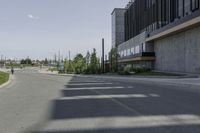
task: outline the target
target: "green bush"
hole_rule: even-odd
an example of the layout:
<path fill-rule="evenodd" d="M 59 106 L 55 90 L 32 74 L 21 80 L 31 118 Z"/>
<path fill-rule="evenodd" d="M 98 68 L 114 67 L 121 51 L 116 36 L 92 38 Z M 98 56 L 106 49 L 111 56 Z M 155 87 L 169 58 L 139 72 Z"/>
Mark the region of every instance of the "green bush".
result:
<path fill-rule="evenodd" d="M 135 74 L 137 74 L 146 72 L 150 72 L 151 70 L 148 68 L 140 68 L 142 67 L 138 68 L 140 67 L 136 68 L 133 68 L 129 65 L 126 66 L 117 73 L 120 75 L 130 75 L 134 73 Z"/>
<path fill-rule="evenodd" d="M 120 75 L 130 75 L 131 70 L 131 66 L 128 65 L 124 67 L 125 68 L 117 73 Z"/>
<path fill-rule="evenodd" d="M 152 71 L 148 68 L 134 68 L 131 70 L 137 74 L 138 73 L 140 73 Z"/>

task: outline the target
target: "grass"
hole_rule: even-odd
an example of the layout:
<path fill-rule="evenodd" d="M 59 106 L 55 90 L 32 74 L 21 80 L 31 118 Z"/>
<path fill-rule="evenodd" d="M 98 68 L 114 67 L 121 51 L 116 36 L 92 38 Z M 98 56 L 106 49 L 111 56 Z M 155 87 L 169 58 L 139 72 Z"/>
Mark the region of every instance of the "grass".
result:
<path fill-rule="evenodd" d="M 137 73 L 134 75 L 145 76 L 181 76 L 179 75 L 170 73 L 158 72 L 149 71 L 145 72 Z"/>
<path fill-rule="evenodd" d="M 9 74 L 4 72 L 0 72 L 0 85 L 1 85 L 9 80 Z"/>

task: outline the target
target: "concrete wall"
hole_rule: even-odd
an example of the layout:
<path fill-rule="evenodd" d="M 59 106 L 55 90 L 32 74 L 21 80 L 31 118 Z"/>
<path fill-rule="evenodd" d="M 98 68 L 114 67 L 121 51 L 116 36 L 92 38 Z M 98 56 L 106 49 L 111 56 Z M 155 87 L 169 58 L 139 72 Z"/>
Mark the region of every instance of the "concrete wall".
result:
<path fill-rule="evenodd" d="M 182 72 L 195 73 L 200 73 L 200 27 L 195 27 L 197 28 L 189 30 L 178 34 L 156 41 L 155 42 L 154 47 L 156 55 L 155 69 L 157 70 L 166 71 Z"/>
<path fill-rule="evenodd" d="M 112 46 L 115 47 L 124 42 L 125 40 L 125 27 L 124 14 L 126 10 L 124 9 L 120 9 L 116 8 L 116 10 L 115 8 L 112 14 Z"/>

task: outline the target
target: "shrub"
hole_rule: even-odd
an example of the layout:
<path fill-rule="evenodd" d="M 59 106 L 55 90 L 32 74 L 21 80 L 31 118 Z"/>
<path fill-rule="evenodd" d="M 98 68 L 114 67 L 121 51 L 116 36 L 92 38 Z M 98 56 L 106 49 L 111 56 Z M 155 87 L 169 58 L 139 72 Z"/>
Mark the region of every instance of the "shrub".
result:
<path fill-rule="evenodd" d="M 147 72 L 152 71 L 148 68 L 135 68 L 131 70 L 134 71 L 132 72 L 139 73 Z"/>
<path fill-rule="evenodd" d="M 117 73 L 120 75 L 130 75 L 131 70 L 131 66 L 128 65 L 124 67 L 125 68 Z"/>

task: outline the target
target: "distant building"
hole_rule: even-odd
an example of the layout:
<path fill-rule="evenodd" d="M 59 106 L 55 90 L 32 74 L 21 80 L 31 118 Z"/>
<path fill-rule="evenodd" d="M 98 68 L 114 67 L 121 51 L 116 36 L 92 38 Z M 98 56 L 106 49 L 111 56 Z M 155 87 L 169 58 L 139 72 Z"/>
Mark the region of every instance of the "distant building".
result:
<path fill-rule="evenodd" d="M 113 12 L 112 13 L 112 47 L 116 47 L 117 46 L 125 41 L 125 26 L 124 28 L 125 23 L 124 16 L 125 18 L 125 13 L 126 9 L 120 8 L 115 8 Z"/>
<path fill-rule="evenodd" d="M 200 73 L 200 0 L 131 0 L 125 8 L 121 9 L 115 9 L 112 13 L 112 46 L 118 48 L 118 53 L 120 56 L 118 60 L 120 66 L 130 65 L 133 67 L 144 67 L 162 71 L 186 72 L 193 73 Z"/>

